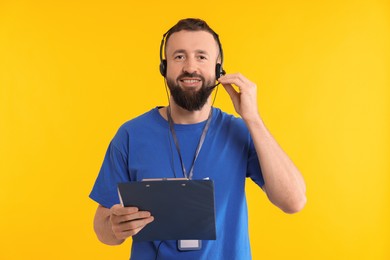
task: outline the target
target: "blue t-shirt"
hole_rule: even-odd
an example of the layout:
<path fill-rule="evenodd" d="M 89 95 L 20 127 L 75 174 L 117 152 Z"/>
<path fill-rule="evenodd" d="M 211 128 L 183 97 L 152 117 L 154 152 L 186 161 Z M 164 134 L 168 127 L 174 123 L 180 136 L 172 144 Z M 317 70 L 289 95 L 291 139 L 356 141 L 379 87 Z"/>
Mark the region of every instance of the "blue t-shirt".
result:
<path fill-rule="evenodd" d="M 245 178 L 249 177 L 260 186 L 264 186 L 264 182 L 256 152 L 248 130 L 242 119 L 226 114 L 219 109 L 213 108 L 211 124 L 203 145 L 194 167 L 193 179 L 200 179 L 209 178 L 214 181 L 215 191 L 216 223 L 217 239 L 202 241 L 202 250 L 182 252 L 177 250 L 177 241 L 165 241 L 161 244 L 158 254 L 158 259 L 251 259 L 248 231 L 248 221 L 247 206 L 245 194 Z M 157 107 L 150 111 L 122 125 L 108 147 L 102 167 L 89 197 L 108 209 L 119 202 L 117 187 L 118 182 L 140 181 L 146 178 L 163 178 L 184 177 L 178 153 L 169 128 L 169 124 L 160 114 Z M 195 124 L 174 125 L 178 140 L 185 168 L 189 171 L 205 122 Z M 160 241 L 152 242 L 132 242 L 131 259 L 154 259 Z"/>

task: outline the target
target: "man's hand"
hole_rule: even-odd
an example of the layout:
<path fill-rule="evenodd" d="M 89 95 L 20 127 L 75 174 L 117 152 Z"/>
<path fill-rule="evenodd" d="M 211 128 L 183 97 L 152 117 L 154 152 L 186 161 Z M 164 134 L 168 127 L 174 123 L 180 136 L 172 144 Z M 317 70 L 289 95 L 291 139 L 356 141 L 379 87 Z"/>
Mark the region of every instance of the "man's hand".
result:
<path fill-rule="evenodd" d="M 124 207 L 120 204 L 116 204 L 110 208 L 110 220 L 113 232 L 117 239 L 123 240 L 135 235 L 141 230 L 148 224 L 152 222 L 154 219 L 150 212 L 146 211 L 140 211 L 135 207 Z"/>
<path fill-rule="evenodd" d="M 223 86 L 226 90 L 231 98 L 235 109 L 238 114 L 247 122 L 255 121 L 259 119 L 259 114 L 257 104 L 257 88 L 256 84 L 252 82 L 245 77 L 239 73 L 229 74 L 220 77 L 218 80 Z M 232 84 L 237 86 L 239 91 L 236 91 Z"/>
<path fill-rule="evenodd" d="M 257 86 L 241 74 L 237 73 L 221 76 L 218 80 L 224 87 L 230 96 L 234 105 L 236 111 L 242 118 L 245 122 L 252 137 L 260 164 L 264 182 L 263 188 L 271 202 L 287 213 L 294 213 L 302 210 L 306 202 L 306 187 L 302 176 L 296 167 L 269 132 L 260 117 L 257 105 Z M 233 86 L 233 84 L 238 87 L 238 92 Z"/>

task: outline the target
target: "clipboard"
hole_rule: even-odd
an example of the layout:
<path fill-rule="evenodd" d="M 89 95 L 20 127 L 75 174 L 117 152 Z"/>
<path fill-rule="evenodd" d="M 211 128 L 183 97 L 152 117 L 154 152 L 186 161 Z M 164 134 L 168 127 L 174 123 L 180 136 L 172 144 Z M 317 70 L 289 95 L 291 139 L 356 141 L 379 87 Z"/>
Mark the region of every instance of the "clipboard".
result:
<path fill-rule="evenodd" d="M 189 239 L 208 240 L 216 240 L 215 208 L 214 189 L 214 184 L 212 180 L 145 180 L 147 181 L 136 182 L 118 183 L 118 189 L 119 197 L 123 206 L 134 206 L 143 211 L 149 211 L 154 218 L 154 221 L 144 227 L 140 232 L 133 236 L 133 242 L 164 240 L 185 240 Z"/>

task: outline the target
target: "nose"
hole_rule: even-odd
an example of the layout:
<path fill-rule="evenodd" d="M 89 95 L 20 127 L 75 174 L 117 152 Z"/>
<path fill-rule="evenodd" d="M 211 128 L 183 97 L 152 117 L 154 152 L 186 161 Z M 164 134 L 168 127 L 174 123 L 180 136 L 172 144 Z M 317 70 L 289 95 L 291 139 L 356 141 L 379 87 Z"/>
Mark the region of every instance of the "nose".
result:
<path fill-rule="evenodd" d="M 183 68 L 183 72 L 186 72 L 191 74 L 192 73 L 196 73 L 197 71 L 198 73 L 197 68 L 196 62 L 194 58 L 189 58 L 191 57 L 187 58 L 184 64 Z"/>

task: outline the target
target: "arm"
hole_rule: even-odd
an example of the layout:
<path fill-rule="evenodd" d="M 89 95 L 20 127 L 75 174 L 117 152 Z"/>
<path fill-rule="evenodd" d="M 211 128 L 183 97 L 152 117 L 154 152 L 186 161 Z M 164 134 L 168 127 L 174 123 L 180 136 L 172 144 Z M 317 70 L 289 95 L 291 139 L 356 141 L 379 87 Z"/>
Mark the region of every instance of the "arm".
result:
<path fill-rule="evenodd" d="M 236 112 L 240 115 L 245 122 L 248 128 L 254 143 L 262 171 L 265 184 L 263 188 L 271 202 L 287 213 L 294 213 L 300 211 L 304 206 L 306 202 L 306 198 L 305 194 L 306 190 L 305 184 L 302 176 L 293 163 L 277 143 L 265 126 L 259 114 L 257 104 L 257 86 L 242 75 L 238 73 L 236 74 L 230 74 L 220 77 L 218 80 L 224 87 L 232 99 Z M 239 93 L 234 89 L 232 84 L 236 85 L 239 89 Z"/>
<path fill-rule="evenodd" d="M 110 245 L 118 245 L 123 243 L 127 238 L 136 234 L 144 227 L 155 219 L 149 214 L 151 213 L 144 211 L 140 211 L 134 207 L 124 207 L 118 204 L 113 206 L 109 209 L 99 205 L 96 211 L 94 221 L 94 229 L 97 236 L 100 241 L 105 244 Z"/>

